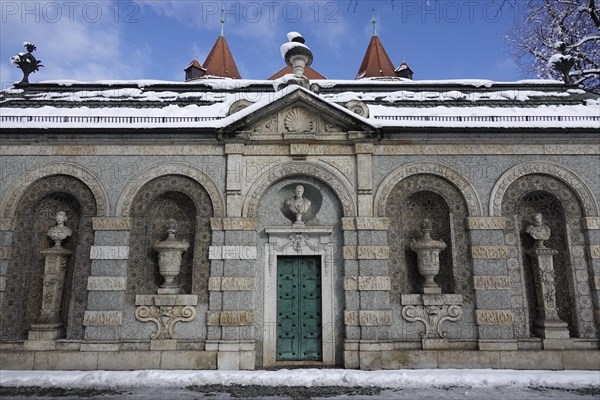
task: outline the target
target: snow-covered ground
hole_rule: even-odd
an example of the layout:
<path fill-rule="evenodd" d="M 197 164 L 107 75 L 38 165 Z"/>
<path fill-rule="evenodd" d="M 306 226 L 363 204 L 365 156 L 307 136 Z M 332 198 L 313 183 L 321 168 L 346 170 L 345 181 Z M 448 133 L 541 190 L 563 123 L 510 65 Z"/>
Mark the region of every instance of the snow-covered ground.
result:
<path fill-rule="evenodd" d="M 11 398 L 31 398 L 57 399 L 67 395 L 71 399 L 88 398 L 95 393 L 102 399 L 119 399 L 126 392 L 128 399 L 180 399 L 225 398 L 238 397 L 258 399 L 318 398 L 419 399 L 439 398 L 450 399 L 486 398 L 491 399 L 568 399 L 595 398 L 600 392 L 600 371 L 526 371 L 481 369 L 467 370 L 450 369 L 432 370 L 363 371 L 336 369 L 284 369 L 276 371 L 165 371 L 151 370 L 129 371 L 0 371 L 0 393 Z M 67 389 L 75 392 L 56 392 L 56 388 Z M 32 393 L 28 388 L 41 388 Z"/>
<path fill-rule="evenodd" d="M 483 369 L 461 370 L 456 369 L 367 371 L 336 369 L 283 369 L 275 371 L 168 371 L 161 370 L 117 371 L 0 371 L 0 386 L 9 387 L 39 386 L 43 387 L 100 388 L 175 387 L 198 385 L 252 385 L 275 386 L 334 386 L 355 387 L 366 386 L 386 388 L 412 388 L 461 386 L 468 387 L 499 387 L 503 386 L 526 387 L 549 387 L 570 389 L 583 387 L 600 386 L 600 371 L 543 371 L 531 370 L 527 371 Z"/>

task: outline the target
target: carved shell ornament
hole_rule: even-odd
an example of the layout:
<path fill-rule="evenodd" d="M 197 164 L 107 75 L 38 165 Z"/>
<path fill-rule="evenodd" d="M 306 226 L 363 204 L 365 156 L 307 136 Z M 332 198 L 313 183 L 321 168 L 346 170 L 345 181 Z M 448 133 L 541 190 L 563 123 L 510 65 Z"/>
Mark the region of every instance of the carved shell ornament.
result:
<path fill-rule="evenodd" d="M 285 116 L 284 121 L 284 125 L 288 132 L 308 132 L 312 131 L 314 126 L 314 122 L 310 115 L 305 111 L 301 108 L 294 108 Z"/>

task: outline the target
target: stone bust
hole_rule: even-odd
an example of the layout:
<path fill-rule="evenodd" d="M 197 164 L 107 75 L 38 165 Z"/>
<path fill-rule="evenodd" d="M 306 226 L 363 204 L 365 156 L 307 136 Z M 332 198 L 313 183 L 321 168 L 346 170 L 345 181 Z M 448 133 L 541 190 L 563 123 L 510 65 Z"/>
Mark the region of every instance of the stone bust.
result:
<path fill-rule="evenodd" d="M 290 210 L 295 214 L 296 218 L 294 225 L 304 225 L 304 222 L 302 220 L 302 216 L 307 212 L 311 205 L 311 201 L 303 197 L 304 191 L 304 187 L 301 185 L 297 185 L 295 189 L 295 196 L 287 200 L 286 203 Z"/>
<path fill-rule="evenodd" d="M 64 224 L 67 220 L 66 212 L 62 211 L 58 211 L 55 217 L 56 225 L 50 228 L 47 234 L 55 243 L 55 247 L 61 247 L 61 242 L 73 234 L 71 228 L 65 226 Z"/>
<path fill-rule="evenodd" d="M 549 227 L 543 223 L 543 217 L 541 213 L 537 213 L 534 217 L 533 224 L 530 224 L 526 229 L 526 233 L 528 233 L 531 237 L 537 241 L 541 241 L 548 240 L 550 237 L 551 231 Z"/>

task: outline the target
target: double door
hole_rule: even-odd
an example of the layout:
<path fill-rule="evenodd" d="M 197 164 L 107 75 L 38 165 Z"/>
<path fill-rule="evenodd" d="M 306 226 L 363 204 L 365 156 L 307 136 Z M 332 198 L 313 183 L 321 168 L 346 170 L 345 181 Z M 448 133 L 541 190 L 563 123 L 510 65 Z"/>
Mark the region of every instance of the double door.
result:
<path fill-rule="evenodd" d="M 322 361 L 322 322 L 321 277 L 321 257 L 303 257 L 279 256 L 277 264 L 277 322 L 276 361 Z"/>

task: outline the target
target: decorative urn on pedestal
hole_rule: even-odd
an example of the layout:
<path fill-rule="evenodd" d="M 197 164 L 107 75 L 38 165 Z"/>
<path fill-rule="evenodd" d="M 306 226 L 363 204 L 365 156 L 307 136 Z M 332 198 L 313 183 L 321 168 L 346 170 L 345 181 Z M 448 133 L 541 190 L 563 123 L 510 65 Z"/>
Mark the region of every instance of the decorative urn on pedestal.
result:
<path fill-rule="evenodd" d="M 159 272 L 165 281 L 158 290 L 158 294 L 181 294 L 182 290 L 175 281 L 180 272 L 183 253 L 189 248 L 189 243 L 184 240 L 178 240 L 174 237 L 177 230 L 177 225 L 175 219 L 170 219 L 168 223 L 168 228 L 167 230 L 168 236 L 165 240 L 154 244 L 153 249 L 159 253 Z"/>
<path fill-rule="evenodd" d="M 439 253 L 446 248 L 446 244 L 440 240 L 435 240 L 431 238 L 432 222 L 428 219 L 424 219 L 421 228 L 424 236 L 419 241 L 412 240 L 410 248 L 417 253 L 418 261 L 418 267 L 419 273 L 423 276 L 425 280 L 423 284 L 423 293 L 427 294 L 434 293 L 441 293 L 441 288 L 434 280 L 435 276 L 439 273 Z"/>
<path fill-rule="evenodd" d="M 309 47 L 305 45 L 305 39 L 297 32 L 289 32 L 287 36 L 289 41 L 285 43 L 281 46 L 281 54 L 287 65 L 293 69 L 294 77 L 287 82 L 288 85 L 295 84 L 307 88 L 309 87 L 309 80 L 304 74 L 304 69 L 312 64 L 313 60 L 313 54 Z"/>

